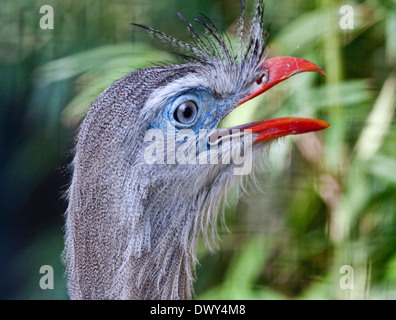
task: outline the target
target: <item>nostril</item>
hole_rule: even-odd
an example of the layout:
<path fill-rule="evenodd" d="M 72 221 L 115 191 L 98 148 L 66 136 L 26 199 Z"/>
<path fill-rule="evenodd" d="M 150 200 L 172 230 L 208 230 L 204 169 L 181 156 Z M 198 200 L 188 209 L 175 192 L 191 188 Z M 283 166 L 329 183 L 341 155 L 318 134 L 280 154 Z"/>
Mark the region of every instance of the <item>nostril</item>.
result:
<path fill-rule="evenodd" d="M 263 74 L 259 77 L 258 77 L 256 81 L 257 85 L 261 85 L 265 80 L 266 82 L 266 78 L 267 74 L 265 73 Z"/>

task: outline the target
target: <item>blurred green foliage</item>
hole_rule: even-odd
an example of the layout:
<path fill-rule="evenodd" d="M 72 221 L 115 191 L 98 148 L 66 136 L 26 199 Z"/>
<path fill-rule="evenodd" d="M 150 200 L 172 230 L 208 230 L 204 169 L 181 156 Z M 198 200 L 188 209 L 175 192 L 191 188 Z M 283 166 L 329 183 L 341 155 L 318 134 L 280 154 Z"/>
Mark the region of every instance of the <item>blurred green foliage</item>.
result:
<path fill-rule="evenodd" d="M 254 191 L 243 201 L 232 201 L 225 214 L 230 234 L 220 225 L 222 241 L 216 253 L 210 253 L 202 242 L 199 247 L 196 291 L 198 299 L 396 299 L 396 133 L 395 114 L 396 99 L 396 0 L 314 0 L 310 1 L 266 0 L 265 23 L 271 25 L 270 56 L 287 55 L 306 58 L 323 67 L 327 74 L 326 79 L 314 74 L 300 75 L 273 89 L 270 93 L 245 104 L 224 120 L 225 126 L 280 116 L 298 116 L 322 118 L 333 126 L 324 132 L 285 139 L 273 145 L 269 155 L 268 172 L 260 175 L 260 187 L 264 192 Z M 188 40 L 183 24 L 174 13 L 180 12 L 190 19 L 202 12 L 211 17 L 220 29 L 231 31 L 240 9 L 238 1 L 124 0 L 72 0 L 56 1 L 23 0 L 3 2 L 0 17 L 1 158 L 0 177 L 1 198 L 2 274 L 8 278 L 4 298 L 55 299 L 67 298 L 59 256 L 62 250 L 64 203 L 48 178 L 58 174 L 65 178 L 55 185 L 64 190 L 68 175 L 61 170 L 70 160 L 74 132 L 91 102 L 112 82 L 135 69 L 175 59 L 162 44 L 128 24 L 134 22 L 149 25 L 181 39 Z M 55 270 L 55 289 L 44 291 L 38 287 L 40 265 L 51 264 Z M 44 4 L 52 5 L 55 13 L 54 30 L 41 30 L 39 9 Z M 354 30 L 342 30 L 339 25 L 340 7 L 346 4 L 354 7 Z M 354 289 L 346 291 L 340 287 L 342 265 L 352 265 L 354 273 Z M 253 10 L 254 1 L 247 1 L 248 10 Z M 28 224 L 36 219 L 41 223 Z M 52 201 L 58 205 L 47 206 Z"/>

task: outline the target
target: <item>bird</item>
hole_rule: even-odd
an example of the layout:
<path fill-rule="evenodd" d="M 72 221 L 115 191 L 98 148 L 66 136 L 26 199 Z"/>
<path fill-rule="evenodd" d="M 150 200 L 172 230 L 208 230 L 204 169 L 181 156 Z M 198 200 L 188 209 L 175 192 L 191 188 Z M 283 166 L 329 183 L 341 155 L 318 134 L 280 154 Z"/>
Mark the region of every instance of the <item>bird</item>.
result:
<path fill-rule="evenodd" d="M 133 71 L 106 88 L 89 108 L 76 135 L 71 171 L 71 181 L 67 193 L 68 204 L 65 216 L 65 247 L 63 253 L 68 292 L 71 299 L 142 299 L 151 300 L 174 299 L 192 299 L 194 295 L 197 242 L 202 233 L 209 246 L 217 236 L 216 225 L 228 190 L 255 173 L 237 173 L 238 164 L 231 161 L 224 163 L 226 152 L 235 156 L 241 149 L 250 151 L 253 169 L 263 162 L 271 143 L 281 137 L 326 129 L 331 125 L 323 120 L 291 117 L 264 120 L 229 128 L 219 128 L 220 121 L 233 110 L 247 101 L 260 95 L 279 83 L 299 73 L 310 72 L 325 73 L 319 66 L 303 58 L 287 57 L 268 58 L 266 44 L 269 33 L 264 27 L 264 6 L 262 0 L 258 0 L 249 22 L 245 24 L 245 2 L 241 0 L 241 13 L 237 21 L 237 45 L 231 43 L 229 36 L 217 28 L 210 18 L 203 14 L 193 20 L 196 27 L 182 15 L 178 15 L 187 28 L 191 41 L 184 42 L 153 28 L 138 24 L 134 25 L 156 36 L 176 49 L 180 62 L 157 65 Z M 174 161 L 177 155 L 189 161 Z M 197 26 L 206 31 L 201 34 L 197 33 Z M 212 161 L 212 149 L 218 161 Z"/>

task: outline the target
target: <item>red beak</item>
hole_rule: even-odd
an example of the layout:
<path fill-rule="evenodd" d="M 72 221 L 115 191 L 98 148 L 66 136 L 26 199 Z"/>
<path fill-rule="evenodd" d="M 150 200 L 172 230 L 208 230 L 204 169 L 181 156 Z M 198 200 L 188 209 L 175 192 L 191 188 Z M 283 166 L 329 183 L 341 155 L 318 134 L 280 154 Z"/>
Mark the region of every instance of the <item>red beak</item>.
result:
<path fill-rule="evenodd" d="M 251 130 L 255 135 L 254 142 L 270 140 L 289 135 L 295 134 L 299 134 L 326 129 L 331 125 L 321 120 L 298 118 L 293 118 L 281 118 L 256 122 L 236 127 L 238 129 Z M 291 77 L 296 74 L 310 71 L 319 73 L 325 76 L 325 72 L 315 64 L 307 60 L 293 57 L 279 57 L 264 61 L 261 67 L 267 71 L 267 81 L 262 83 L 259 88 L 249 94 L 238 103 L 239 105 L 263 93 L 279 83 Z"/>

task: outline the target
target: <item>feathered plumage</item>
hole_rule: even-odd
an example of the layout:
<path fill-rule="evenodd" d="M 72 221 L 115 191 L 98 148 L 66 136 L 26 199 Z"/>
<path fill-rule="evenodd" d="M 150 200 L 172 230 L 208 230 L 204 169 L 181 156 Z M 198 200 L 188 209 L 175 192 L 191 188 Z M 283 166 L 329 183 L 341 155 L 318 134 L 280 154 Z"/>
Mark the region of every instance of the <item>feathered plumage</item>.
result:
<path fill-rule="evenodd" d="M 72 163 L 73 178 L 68 193 L 69 204 L 67 211 L 64 259 L 66 266 L 69 293 L 72 299 L 187 299 L 192 297 L 196 258 L 196 245 L 201 231 L 207 239 L 217 239 L 216 222 L 225 195 L 229 189 L 239 178 L 233 174 L 234 164 L 173 164 L 148 164 L 144 159 L 145 135 L 151 127 L 167 134 L 166 127 L 175 111 L 173 104 L 181 98 L 198 103 L 200 108 L 198 127 L 202 129 L 216 130 L 219 121 L 242 101 L 264 91 L 263 84 L 267 85 L 267 69 L 263 67 L 265 56 L 265 45 L 268 34 L 263 32 L 263 3 L 259 0 L 249 27 L 245 27 L 245 6 L 243 0 L 238 32 L 240 42 L 237 55 L 227 36 L 220 32 L 209 18 L 203 15 L 195 21 L 207 31 L 201 36 L 183 16 L 178 15 L 186 24 L 192 39 L 192 44 L 188 44 L 149 27 L 139 26 L 178 48 L 185 60 L 184 64 L 148 68 L 135 71 L 117 81 L 100 95 L 92 104 L 78 132 L 74 159 Z M 320 68 L 302 59 L 287 58 L 291 66 L 304 64 L 304 68 L 298 71 L 316 71 Z M 252 158 L 255 163 L 260 163 L 268 144 L 254 146 Z M 227 151 L 236 152 L 225 139 L 219 146 L 220 156 L 225 156 Z M 252 146 L 252 135 L 243 135 L 238 146 Z M 292 68 L 278 82 L 296 73 L 296 66 Z M 203 153 L 192 154 L 192 158 L 206 156 L 209 152 L 205 148 Z M 290 133 L 296 133 L 295 122 L 291 121 Z M 197 135 L 193 145 L 201 138 Z"/>
<path fill-rule="evenodd" d="M 202 26 L 206 32 L 199 36 L 192 24 L 180 13 L 177 14 L 185 23 L 190 34 L 193 44 L 186 43 L 160 31 L 146 26 L 134 23 L 132 25 L 139 27 L 145 30 L 150 34 L 157 37 L 174 48 L 180 57 L 188 63 L 197 64 L 207 73 L 207 79 L 213 80 L 208 86 L 215 89 L 216 93 L 220 95 L 227 95 L 234 92 L 244 93 L 241 89 L 248 87 L 255 81 L 263 76 L 263 71 L 260 66 L 267 56 L 266 47 L 266 43 L 269 33 L 264 31 L 263 23 L 264 7 L 262 0 L 258 0 L 256 10 L 247 28 L 245 25 L 245 3 L 241 0 L 241 15 L 238 20 L 239 27 L 238 42 L 239 52 L 236 53 L 228 36 L 217 28 L 210 18 L 203 14 L 198 18 L 193 19 L 197 24 Z M 227 75 L 228 79 L 223 79 L 219 82 L 218 75 Z"/>

